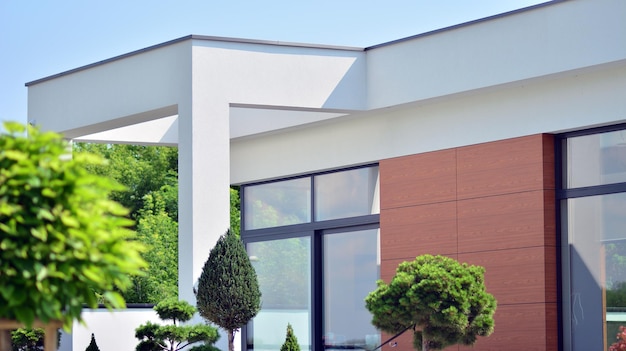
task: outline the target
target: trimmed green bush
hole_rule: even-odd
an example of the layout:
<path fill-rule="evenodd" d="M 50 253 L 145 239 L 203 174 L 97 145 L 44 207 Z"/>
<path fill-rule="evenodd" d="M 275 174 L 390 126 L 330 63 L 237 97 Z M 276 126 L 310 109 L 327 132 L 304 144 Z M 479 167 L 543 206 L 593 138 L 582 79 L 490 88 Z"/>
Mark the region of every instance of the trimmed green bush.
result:
<path fill-rule="evenodd" d="M 196 346 L 210 347 L 220 338 L 216 328 L 205 324 L 187 325 L 177 325 L 177 322 L 187 322 L 192 318 L 196 310 L 194 307 L 185 301 L 180 301 L 173 299 L 161 301 L 154 308 L 161 320 L 172 321 L 173 324 L 165 325 L 159 325 L 154 323 L 148 322 L 138 327 L 135 331 L 135 337 L 141 341 L 136 347 L 136 351 L 177 351 L 196 343 L 202 342 L 204 344 Z"/>
<path fill-rule="evenodd" d="M 260 309 L 260 301 L 261 295 L 255 270 L 252 266 L 247 253 L 243 244 L 236 234 L 229 230 L 219 238 L 203 268 L 198 284 L 196 295 L 199 314 L 207 320 L 216 324 L 226 331 L 228 338 L 229 351 L 234 351 L 234 340 L 235 332 L 253 318 Z"/>
<path fill-rule="evenodd" d="M 42 321 L 61 320 L 68 331 L 73 320 L 81 320 L 82 307 L 96 308 L 100 301 L 110 308 L 124 308 L 126 303 L 118 291 L 130 286 L 130 275 L 138 274 L 145 263 L 140 254 L 140 245 L 132 241 L 134 233 L 128 228 L 134 223 L 126 217 L 128 211 L 108 197 L 112 190 L 120 190 L 120 185 L 109 179 L 85 171 L 85 165 L 103 162 L 100 158 L 87 154 L 70 157 L 67 144 L 57 133 L 45 132 L 13 122 L 4 122 L 7 133 L 0 135 L 0 273 L 0 317 L 20 321 L 30 328 L 36 318 Z"/>
<path fill-rule="evenodd" d="M 393 335 L 412 328 L 414 332 L 414 348 L 424 351 L 442 349 L 450 345 L 459 344 L 470 345 L 474 344 L 478 336 L 488 336 L 493 332 L 494 326 L 493 316 L 496 309 L 496 299 L 485 290 L 484 280 L 484 268 L 467 264 L 442 256 L 423 255 L 410 262 L 404 262 L 399 265 L 394 276 L 389 284 L 385 284 L 382 280 L 378 281 L 378 288 L 366 297 L 366 307 L 373 315 L 372 325 Z"/>

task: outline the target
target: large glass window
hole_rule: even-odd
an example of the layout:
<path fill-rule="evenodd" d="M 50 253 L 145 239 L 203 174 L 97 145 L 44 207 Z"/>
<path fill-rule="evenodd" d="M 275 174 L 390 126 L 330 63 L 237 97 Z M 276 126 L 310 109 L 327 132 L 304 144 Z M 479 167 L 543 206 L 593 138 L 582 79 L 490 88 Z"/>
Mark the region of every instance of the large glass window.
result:
<path fill-rule="evenodd" d="M 256 318 L 248 324 L 247 343 L 248 349 L 263 350 L 279 350 L 285 339 L 285 330 L 288 323 L 292 326 L 302 350 L 310 349 L 311 341 L 310 329 L 311 313 L 311 247 L 310 238 L 306 236 L 275 240 L 248 243 L 247 248 L 253 266 L 257 273 L 262 299 L 262 307 Z"/>
<path fill-rule="evenodd" d="M 287 324 L 291 324 L 302 349 L 319 351 L 330 349 L 373 350 L 380 341 L 379 333 L 371 324 L 371 316 L 365 307 L 364 299 L 369 292 L 375 289 L 380 275 L 378 172 L 377 165 L 355 168 L 242 187 L 243 223 L 241 234 L 257 273 L 261 289 L 262 311 L 243 329 L 247 350 L 279 350 L 284 341 Z"/>
<path fill-rule="evenodd" d="M 376 288 L 376 281 L 380 276 L 379 272 L 380 262 L 378 251 L 379 229 L 370 229 L 343 233 L 323 235 L 323 265 L 324 279 L 323 283 L 324 325 L 324 349 L 355 349 L 372 350 L 377 347 L 380 341 L 378 332 L 371 324 L 371 314 L 363 308 L 365 296 Z"/>
<path fill-rule="evenodd" d="M 563 163 L 563 177 L 558 194 L 562 219 L 563 260 L 562 269 L 563 273 L 564 349 L 575 350 L 607 350 L 614 341 L 620 326 L 626 326 L 626 137 L 626 129 L 610 128 L 564 135 L 560 147 Z"/>

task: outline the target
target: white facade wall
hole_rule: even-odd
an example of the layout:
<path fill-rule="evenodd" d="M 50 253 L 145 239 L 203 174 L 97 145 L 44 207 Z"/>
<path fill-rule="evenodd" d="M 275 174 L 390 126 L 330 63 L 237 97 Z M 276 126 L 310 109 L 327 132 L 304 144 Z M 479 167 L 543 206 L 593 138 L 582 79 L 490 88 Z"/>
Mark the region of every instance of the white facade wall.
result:
<path fill-rule="evenodd" d="M 96 64 L 89 68 L 61 74 L 52 79 L 47 79 L 28 85 L 28 120 L 37 124 L 43 128 L 62 132 L 69 138 L 102 131 L 175 114 L 177 104 L 190 94 L 191 70 L 190 41 L 183 41 L 101 64 Z"/>
<path fill-rule="evenodd" d="M 135 329 L 141 325 L 149 321 L 153 323 L 159 324 L 163 323 L 153 309 L 138 309 L 116 310 L 113 312 L 106 309 L 89 309 L 83 311 L 82 316 L 84 320 L 85 324 L 74 323 L 71 333 L 62 333 L 61 340 L 58 351 L 82 351 L 86 349 L 91 340 L 91 335 L 93 332 L 97 345 L 101 351 L 134 351 L 139 341 L 135 336 Z"/>
<path fill-rule="evenodd" d="M 366 112 L 323 122 L 305 129 L 297 129 L 258 137 L 233 140 L 231 144 L 231 178 L 234 183 L 241 183 L 372 162 L 388 158 L 539 133 L 548 133 L 626 121 L 626 61 L 570 76 L 533 80 L 466 94 L 455 95 L 442 99 L 415 103 L 392 108 Z"/>
<path fill-rule="evenodd" d="M 372 49 L 368 51 L 368 108 L 372 109 L 442 97 L 449 95 L 564 73 L 573 70 L 624 60 L 626 56 L 626 25 L 626 2 L 619 0 L 586 0 L 582 1 L 564 1 L 531 10 L 476 23 Z"/>

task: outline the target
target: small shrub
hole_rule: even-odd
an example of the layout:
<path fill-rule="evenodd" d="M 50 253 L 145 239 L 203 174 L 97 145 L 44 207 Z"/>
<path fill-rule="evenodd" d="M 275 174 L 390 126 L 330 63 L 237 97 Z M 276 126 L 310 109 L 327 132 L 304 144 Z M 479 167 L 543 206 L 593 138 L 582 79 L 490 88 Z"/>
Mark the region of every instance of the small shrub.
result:
<path fill-rule="evenodd" d="M 85 351 L 100 351 L 99 348 L 96 343 L 94 334 L 92 332 L 90 344 L 88 346 Z"/>
<path fill-rule="evenodd" d="M 26 328 L 20 328 L 11 332 L 11 339 L 12 347 L 14 351 L 44 351 L 44 338 L 45 336 L 44 329 L 40 328 L 34 328 L 30 329 Z M 57 330 L 57 345 L 61 344 L 60 343 L 61 333 Z"/>
<path fill-rule="evenodd" d="M 291 324 L 287 324 L 286 338 L 284 343 L 281 347 L 280 351 L 300 351 L 300 347 L 298 343 L 297 337 L 295 335 L 292 327 Z"/>
<path fill-rule="evenodd" d="M 218 340 L 219 336 L 216 328 L 206 324 L 184 325 L 177 325 L 177 322 L 185 322 L 190 320 L 196 311 L 194 307 L 185 301 L 180 301 L 173 299 L 169 299 L 161 302 L 154 308 L 160 319 L 171 321 L 171 325 L 161 325 L 149 322 L 138 327 L 135 331 L 135 337 L 141 341 L 136 347 L 136 351 L 176 351 L 181 350 L 195 343 L 203 342 L 203 345 L 198 345 L 192 348 L 197 351 L 207 350 L 214 351 L 219 351 L 211 348 L 203 349 L 197 349 L 197 347 L 211 346 Z"/>

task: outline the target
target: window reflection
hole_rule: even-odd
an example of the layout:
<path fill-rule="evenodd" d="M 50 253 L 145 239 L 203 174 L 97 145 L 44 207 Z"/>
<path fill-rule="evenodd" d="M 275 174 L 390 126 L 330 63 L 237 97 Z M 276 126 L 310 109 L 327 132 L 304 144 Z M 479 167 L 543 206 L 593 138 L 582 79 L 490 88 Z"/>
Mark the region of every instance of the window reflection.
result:
<path fill-rule="evenodd" d="M 568 168 L 566 184 L 568 188 L 573 188 L 597 185 L 611 184 L 621 182 L 626 182 L 626 131 L 622 130 L 604 133 L 569 138 L 567 142 Z"/>
<path fill-rule="evenodd" d="M 310 349 L 311 279 L 310 237 L 300 237 L 287 239 L 248 243 L 247 248 L 253 266 L 257 273 L 261 294 L 261 310 L 253 320 L 247 325 L 247 350 L 279 350 L 285 339 L 285 333 L 288 322 L 292 326 L 302 350 Z"/>
<path fill-rule="evenodd" d="M 315 176 L 315 220 L 326 220 L 359 216 L 379 213 L 378 202 L 378 167 L 364 168 Z"/>
<path fill-rule="evenodd" d="M 378 346 L 380 340 L 378 331 L 371 324 L 371 315 L 365 307 L 364 300 L 368 293 L 376 288 L 376 282 L 379 278 L 380 263 L 378 256 L 378 229 L 372 229 L 345 233 L 324 235 L 323 239 L 324 301 L 324 349 L 342 349 L 372 350 Z"/>
<path fill-rule="evenodd" d="M 245 187 L 244 210 L 244 225 L 246 230 L 272 227 L 310 222 L 311 218 L 311 200 L 310 196 L 311 192 L 309 178 L 301 178 L 292 180 L 277 182 Z"/>
<path fill-rule="evenodd" d="M 593 196 L 568 200 L 569 236 L 571 271 L 571 321 L 575 350 L 586 350 L 598 344 L 612 345 L 620 326 L 626 326 L 626 193 Z M 607 340 L 602 340 L 602 335 L 606 335 Z"/>

